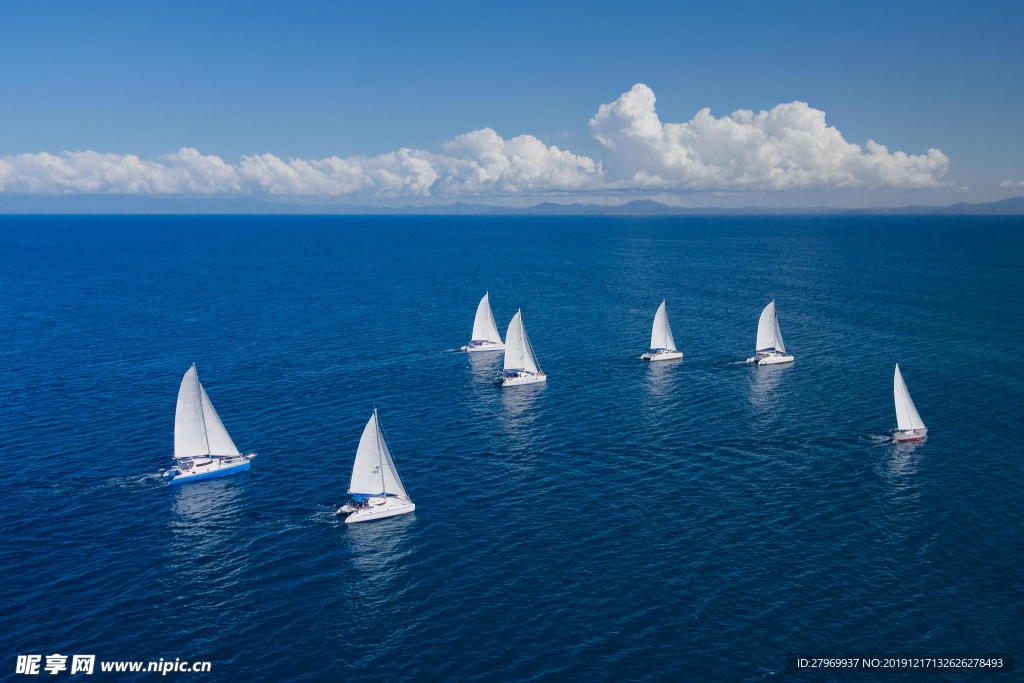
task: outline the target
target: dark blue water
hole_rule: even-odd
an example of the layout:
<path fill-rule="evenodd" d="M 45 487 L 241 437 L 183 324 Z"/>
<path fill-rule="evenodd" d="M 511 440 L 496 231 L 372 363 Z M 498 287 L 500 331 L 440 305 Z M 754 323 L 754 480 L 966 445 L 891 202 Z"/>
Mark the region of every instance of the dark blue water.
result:
<path fill-rule="evenodd" d="M 213 660 L 208 680 L 297 679 L 730 679 L 785 675 L 787 656 L 1021 653 L 1024 494 L 1019 422 L 1023 398 L 1020 343 L 1024 335 L 1024 223 L 1018 218 L 831 217 L 779 218 L 1 217 L 0 222 L 0 412 L 3 676 L 12 673 L 15 653 L 95 653 L 99 659 Z M 177 487 L 166 487 L 156 473 L 170 463 L 174 404 L 181 375 L 192 361 L 239 448 L 260 453 L 250 473 Z M 347 527 L 331 513 L 344 496 L 355 445 L 375 401 L 417 511 L 414 515 Z M 502 331 L 519 305 L 548 384 L 501 390 L 490 382 L 501 355 L 445 352 L 468 341 L 476 302 L 487 288 Z M 931 435 L 923 445 L 896 447 L 884 437 L 894 423 L 891 371 L 898 360 Z M 752 352 L 758 314 L 774 296 L 794 366 L 757 369 L 738 363 Z M 685 363 L 642 363 L 655 308 L 664 297 Z"/>

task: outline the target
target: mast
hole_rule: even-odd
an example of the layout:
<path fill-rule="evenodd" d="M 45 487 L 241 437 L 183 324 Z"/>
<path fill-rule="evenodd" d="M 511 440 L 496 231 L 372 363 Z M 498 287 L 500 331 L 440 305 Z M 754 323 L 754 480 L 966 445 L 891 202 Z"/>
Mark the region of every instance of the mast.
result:
<path fill-rule="evenodd" d="M 203 432 L 203 439 L 206 444 L 207 455 L 209 455 L 210 447 L 209 448 L 208 431 L 206 426 L 205 411 L 203 407 L 202 394 L 202 389 L 201 384 L 198 378 L 198 371 L 194 362 L 193 361 L 192 368 L 195 369 L 197 404 L 199 407 L 199 412 L 201 417 Z"/>
<path fill-rule="evenodd" d="M 378 455 L 379 463 L 378 467 L 381 476 L 382 492 L 386 500 L 386 483 L 383 465 L 383 457 L 382 432 L 380 425 L 378 411 L 374 405 L 374 415 L 376 426 L 378 446 Z"/>

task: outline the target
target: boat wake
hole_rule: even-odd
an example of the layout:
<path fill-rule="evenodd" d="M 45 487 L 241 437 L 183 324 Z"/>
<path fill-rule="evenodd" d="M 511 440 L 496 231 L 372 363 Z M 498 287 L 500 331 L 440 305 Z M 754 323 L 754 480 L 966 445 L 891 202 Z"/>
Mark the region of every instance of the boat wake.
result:
<path fill-rule="evenodd" d="M 160 472 L 151 472 L 142 474 L 117 476 L 100 479 L 90 482 L 85 482 L 85 491 L 98 491 L 118 489 L 151 489 L 164 486 L 166 481 Z"/>
<path fill-rule="evenodd" d="M 323 523 L 335 525 L 341 520 L 337 513 L 338 504 L 319 503 L 309 515 L 308 520 L 315 523 Z"/>

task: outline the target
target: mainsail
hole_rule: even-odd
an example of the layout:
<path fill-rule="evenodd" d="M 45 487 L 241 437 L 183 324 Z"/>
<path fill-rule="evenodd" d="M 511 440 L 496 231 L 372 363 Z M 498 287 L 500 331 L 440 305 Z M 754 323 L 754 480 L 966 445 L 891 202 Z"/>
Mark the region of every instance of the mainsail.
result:
<path fill-rule="evenodd" d="M 785 348 L 782 337 L 777 318 L 774 298 L 763 310 L 759 319 L 755 349 L 758 352 L 774 350 L 785 354 Z"/>
<path fill-rule="evenodd" d="M 174 458 L 183 458 L 212 455 L 225 456 L 236 456 L 240 453 L 229 435 L 198 378 L 194 363 L 184 375 L 179 390 L 176 409 L 174 433 Z"/>
<path fill-rule="evenodd" d="M 471 340 L 474 341 L 486 341 L 498 343 L 502 341 L 494 319 L 489 300 L 489 293 L 485 293 L 480 301 L 476 312 Z"/>
<path fill-rule="evenodd" d="M 521 309 L 519 309 L 510 323 L 506 335 L 504 359 L 504 370 L 524 370 L 531 373 L 535 373 L 539 371 L 531 345 L 522 322 Z"/>
<path fill-rule="evenodd" d="M 666 302 L 663 300 L 657 310 L 653 323 L 650 348 L 653 349 L 665 349 L 671 351 L 677 351 L 666 311 Z"/>
<path fill-rule="evenodd" d="M 896 364 L 894 374 L 894 400 L 897 418 L 897 425 L 900 430 L 913 430 L 926 428 L 909 393 L 898 364 Z"/>
<path fill-rule="evenodd" d="M 369 495 L 390 494 L 408 498 L 379 425 L 376 408 L 364 428 L 357 449 L 350 482 L 349 493 Z"/>

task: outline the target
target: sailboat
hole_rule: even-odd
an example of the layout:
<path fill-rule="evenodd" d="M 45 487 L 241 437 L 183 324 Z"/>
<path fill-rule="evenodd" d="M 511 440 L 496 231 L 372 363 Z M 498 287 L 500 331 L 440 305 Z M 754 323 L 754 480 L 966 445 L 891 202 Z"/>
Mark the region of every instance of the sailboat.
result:
<path fill-rule="evenodd" d="M 415 510 L 415 505 L 409 497 L 403 485 L 380 426 L 377 408 L 373 412 L 362 433 L 355 456 L 348 493 L 350 500 L 337 509 L 337 513 L 346 515 L 345 523 L 354 523 L 409 513 Z"/>
<path fill-rule="evenodd" d="M 654 319 L 651 336 L 650 350 L 641 355 L 641 359 L 652 361 L 670 360 L 683 358 L 683 353 L 677 350 L 666 311 L 666 302 L 663 300 L 657 310 Z"/>
<path fill-rule="evenodd" d="M 501 350 L 505 348 L 498 330 L 495 321 L 489 301 L 489 292 L 485 292 L 478 305 L 474 321 L 471 341 L 467 345 L 462 347 L 461 350 L 469 352 Z"/>
<path fill-rule="evenodd" d="M 518 309 L 507 329 L 503 369 L 498 372 L 497 379 L 502 387 L 544 382 L 547 378 L 546 374 L 538 368 L 533 350 L 522 322 L 521 309 Z"/>
<path fill-rule="evenodd" d="M 776 315 L 776 306 L 774 298 L 763 310 L 759 319 L 756 342 L 755 355 L 747 359 L 747 363 L 756 364 L 760 366 L 774 364 L 794 362 L 795 358 L 792 354 L 787 354 Z"/>
<path fill-rule="evenodd" d="M 893 388 L 897 422 L 897 429 L 892 432 L 893 441 L 899 442 L 924 440 L 927 434 L 927 430 L 909 393 L 898 364 L 895 367 Z"/>
<path fill-rule="evenodd" d="M 175 465 L 163 474 L 170 478 L 171 485 L 233 474 L 249 469 L 251 459 L 257 456 L 254 452 L 243 456 L 235 445 L 198 378 L 194 362 L 183 376 L 177 398 L 174 432 L 174 453 Z"/>

